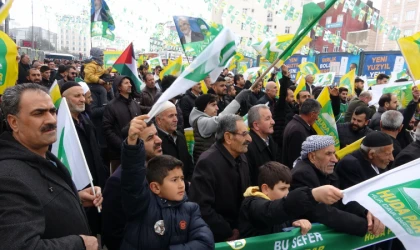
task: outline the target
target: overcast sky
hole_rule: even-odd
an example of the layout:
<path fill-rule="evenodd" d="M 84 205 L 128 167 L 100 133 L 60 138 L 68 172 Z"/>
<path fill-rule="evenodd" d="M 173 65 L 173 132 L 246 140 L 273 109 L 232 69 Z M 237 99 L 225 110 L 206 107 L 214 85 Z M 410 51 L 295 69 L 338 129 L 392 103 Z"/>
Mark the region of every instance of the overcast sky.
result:
<path fill-rule="evenodd" d="M 156 23 L 165 22 L 172 20 L 172 16 L 177 15 L 198 16 L 201 14 L 206 19 L 211 19 L 210 13 L 204 0 L 147 0 L 106 0 L 116 25 L 115 35 L 127 41 L 134 41 L 137 46 L 144 47 L 149 44 L 148 38 L 153 32 Z M 15 0 L 10 12 L 11 22 L 10 28 L 23 27 L 28 27 L 32 25 L 32 1 L 33 1 L 33 24 L 57 33 L 59 26 L 57 17 L 64 15 L 80 16 L 86 20 L 90 20 L 90 2 L 89 0 Z M 89 25 L 76 24 L 69 28 L 83 29 L 78 27 L 84 27 L 82 32 L 89 33 Z M 381 0 L 374 0 L 375 7 L 380 8 Z M 61 23 L 62 27 L 68 24 Z M 147 27 L 149 32 L 144 33 Z M 314 1 L 319 3 L 319 0 Z"/>

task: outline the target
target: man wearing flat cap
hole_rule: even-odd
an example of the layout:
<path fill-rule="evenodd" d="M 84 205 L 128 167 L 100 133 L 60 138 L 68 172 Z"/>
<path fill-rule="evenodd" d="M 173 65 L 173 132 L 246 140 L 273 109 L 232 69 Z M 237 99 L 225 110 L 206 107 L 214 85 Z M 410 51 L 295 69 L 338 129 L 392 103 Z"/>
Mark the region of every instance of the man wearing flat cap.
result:
<path fill-rule="evenodd" d="M 291 190 L 302 187 L 315 188 L 324 185 L 332 185 L 339 188 L 339 181 L 338 177 L 334 171 L 334 167 L 337 162 L 335 154 L 335 142 L 332 136 L 313 135 L 308 137 L 302 144 L 302 148 L 301 155 L 292 171 L 292 177 Z M 308 213 L 305 217 L 312 222 L 319 222 L 337 231 L 354 235 L 363 236 L 369 231 L 377 235 L 384 231 L 384 225 L 370 213 L 356 202 L 351 202 L 344 206 L 340 201 L 332 205 L 318 204 L 314 212 Z"/>
<path fill-rule="evenodd" d="M 155 120 L 155 123 L 157 128 L 158 134 L 162 141 L 162 146 L 163 154 L 170 155 L 182 161 L 184 164 L 183 173 L 184 171 L 185 180 L 188 181 L 191 179 L 194 167 L 191 155 L 189 154 L 185 136 L 177 130 L 177 126 L 178 122 L 176 105 L 169 101 L 160 104 Z M 186 186 L 186 187 L 188 191 L 188 186 Z"/>
<path fill-rule="evenodd" d="M 393 141 L 390 136 L 382 132 L 374 131 L 367 135 L 362 142 L 360 149 L 344 157 L 337 165 L 336 171 L 340 179 L 340 188 L 345 189 L 352 186 L 376 176 L 386 171 L 386 169 L 389 163 L 394 160 L 393 154 Z"/>

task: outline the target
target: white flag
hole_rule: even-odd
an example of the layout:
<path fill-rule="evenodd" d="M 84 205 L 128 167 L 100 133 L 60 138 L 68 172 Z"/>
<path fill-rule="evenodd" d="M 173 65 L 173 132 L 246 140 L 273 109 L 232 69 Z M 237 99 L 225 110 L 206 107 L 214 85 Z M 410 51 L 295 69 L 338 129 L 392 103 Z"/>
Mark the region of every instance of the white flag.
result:
<path fill-rule="evenodd" d="M 415 250 L 419 249 L 420 243 L 420 173 L 419 169 L 420 159 L 418 159 L 401 166 L 358 184 L 343 191 L 344 195 L 343 202 L 346 204 L 351 201 L 356 201 L 368 210 L 393 232 L 402 242 L 407 250 Z"/>
<path fill-rule="evenodd" d="M 229 60 L 235 53 L 236 47 L 235 40 L 235 36 L 231 30 L 224 27 L 217 33 L 213 34 L 215 37 L 199 55 L 184 71 L 166 91 L 161 96 L 153 106 L 149 113 L 150 119 L 156 115 L 160 105 L 176 96 L 184 93 L 203 79 L 208 75 L 210 76 L 212 82 L 216 81 L 222 70 L 227 64 Z"/>
<path fill-rule="evenodd" d="M 64 164 L 69 171 L 73 181 L 78 191 L 84 188 L 92 181 L 92 177 L 87 164 L 72 118 L 69 109 L 66 98 L 62 98 L 57 117 L 57 141 L 52 146 L 51 152 Z"/>

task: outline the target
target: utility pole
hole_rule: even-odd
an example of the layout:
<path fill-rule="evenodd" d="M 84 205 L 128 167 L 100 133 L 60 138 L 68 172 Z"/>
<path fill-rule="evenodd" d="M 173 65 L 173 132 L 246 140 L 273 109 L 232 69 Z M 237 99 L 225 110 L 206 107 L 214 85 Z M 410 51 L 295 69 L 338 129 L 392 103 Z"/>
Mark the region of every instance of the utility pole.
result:
<path fill-rule="evenodd" d="M 33 0 L 31 0 L 32 8 L 32 40 L 31 45 L 33 46 L 30 46 L 34 49 L 35 48 L 34 43 L 34 19 L 33 4 Z"/>

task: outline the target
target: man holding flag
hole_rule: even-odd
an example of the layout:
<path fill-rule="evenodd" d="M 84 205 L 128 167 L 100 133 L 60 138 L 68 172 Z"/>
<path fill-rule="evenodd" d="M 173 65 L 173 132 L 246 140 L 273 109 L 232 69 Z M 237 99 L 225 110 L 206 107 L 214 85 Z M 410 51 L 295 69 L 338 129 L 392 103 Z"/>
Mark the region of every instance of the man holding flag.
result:
<path fill-rule="evenodd" d="M 78 192 L 67 169 L 53 154 L 48 151 L 48 147 L 57 140 L 57 128 L 56 110 L 48 93 L 47 89 L 37 84 L 28 83 L 8 88 L 2 97 L 2 108 L 11 132 L 4 132 L 0 137 L 0 192 L 2 196 L 2 204 L 0 208 L 0 228 L 1 232 L 0 243 L 10 249 L 98 249 L 97 238 L 89 236 L 90 232 L 83 207 L 101 206 L 103 198 L 99 187 L 95 187 L 96 198 L 93 194 L 90 187 Z"/>

